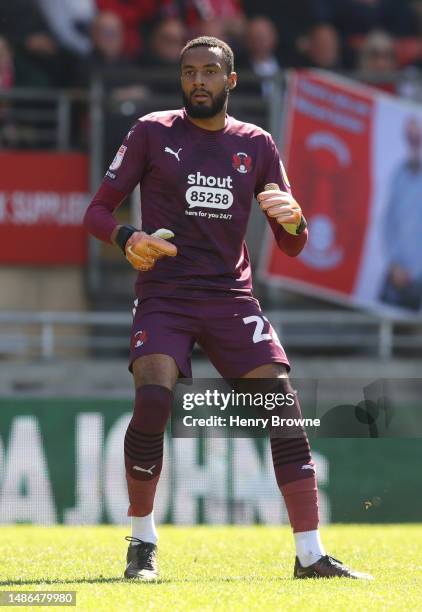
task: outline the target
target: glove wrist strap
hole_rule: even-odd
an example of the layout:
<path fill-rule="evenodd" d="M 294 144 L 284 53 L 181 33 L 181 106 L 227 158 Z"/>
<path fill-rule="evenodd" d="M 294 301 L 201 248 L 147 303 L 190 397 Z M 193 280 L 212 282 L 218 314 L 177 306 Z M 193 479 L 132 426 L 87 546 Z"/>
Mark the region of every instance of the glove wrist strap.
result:
<path fill-rule="evenodd" d="M 116 235 L 115 240 L 116 244 L 119 246 L 125 256 L 125 250 L 126 244 L 129 239 L 134 232 L 140 231 L 132 225 L 122 225 L 119 229 Z"/>
<path fill-rule="evenodd" d="M 296 230 L 296 235 L 298 235 L 302 233 L 307 227 L 307 223 L 305 218 L 302 214 L 301 219 L 301 220 Z"/>

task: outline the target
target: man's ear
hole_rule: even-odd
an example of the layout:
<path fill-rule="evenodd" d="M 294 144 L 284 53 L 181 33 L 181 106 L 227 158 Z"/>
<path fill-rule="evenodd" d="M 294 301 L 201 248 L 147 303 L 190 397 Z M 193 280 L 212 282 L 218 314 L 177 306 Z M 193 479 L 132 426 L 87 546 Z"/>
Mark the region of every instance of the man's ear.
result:
<path fill-rule="evenodd" d="M 230 90 L 232 90 L 236 87 L 237 83 L 237 73 L 235 72 L 231 72 L 228 77 L 228 86 Z"/>

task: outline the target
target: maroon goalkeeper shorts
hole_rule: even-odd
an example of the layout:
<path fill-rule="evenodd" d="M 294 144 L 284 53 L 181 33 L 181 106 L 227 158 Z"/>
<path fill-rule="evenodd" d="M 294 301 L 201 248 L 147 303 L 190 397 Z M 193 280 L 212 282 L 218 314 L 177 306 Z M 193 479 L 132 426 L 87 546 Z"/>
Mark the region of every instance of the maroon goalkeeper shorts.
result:
<path fill-rule="evenodd" d="M 238 297 L 229 297 L 191 300 L 180 298 L 149 298 L 139 303 L 135 300 L 131 342 L 129 371 L 132 371 L 132 364 L 138 357 L 156 353 L 165 354 L 174 358 L 183 377 L 192 378 L 191 355 L 195 341 L 199 344 L 222 377 L 227 378 L 238 378 L 257 367 L 272 362 L 284 363 L 290 369 L 288 359 L 275 331 L 260 309 L 259 303 L 255 298 L 246 296 Z"/>

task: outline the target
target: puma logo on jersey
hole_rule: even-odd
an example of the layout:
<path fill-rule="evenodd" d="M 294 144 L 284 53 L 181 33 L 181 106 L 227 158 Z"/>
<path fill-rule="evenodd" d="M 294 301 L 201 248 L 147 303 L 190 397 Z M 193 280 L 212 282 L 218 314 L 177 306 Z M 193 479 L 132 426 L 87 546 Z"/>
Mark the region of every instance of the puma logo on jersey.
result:
<path fill-rule="evenodd" d="M 179 153 L 181 152 L 182 148 L 179 148 L 177 152 L 173 151 L 171 148 L 166 146 L 164 150 L 165 152 L 175 156 L 178 161 L 180 162 Z"/>

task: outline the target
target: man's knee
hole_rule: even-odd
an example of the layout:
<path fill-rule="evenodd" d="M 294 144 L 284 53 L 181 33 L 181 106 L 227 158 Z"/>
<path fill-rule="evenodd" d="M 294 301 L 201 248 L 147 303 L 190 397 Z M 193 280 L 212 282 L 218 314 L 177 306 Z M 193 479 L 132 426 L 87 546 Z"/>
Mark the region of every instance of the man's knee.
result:
<path fill-rule="evenodd" d="M 171 410 L 173 397 L 173 393 L 165 387 L 157 385 L 145 385 L 136 390 L 135 407 L 133 415 L 126 432 L 124 449 L 125 453 L 125 461 L 127 474 L 133 479 L 143 481 L 156 479 L 160 475 L 163 458 L 164 433 Z"/>
<path fill-rule="evenodd" d="M 163 386 L 154 384 L 147 384 L 140 387 L 136 390 L 134 413 L 130 425 L 136 430 L 148 434 L 162 433 L 165 429 L 171 411 L 173 399 L 173 392 Z"/>
<path fill-rule="evenodd" d="M 174 359 L 168 355 L 162 354 L 153 354 L 137 358 L 132 365 L 135 389 L 137 390 L 145 385 L 156 385 L 164 387 L 172 391 L 177 381 L 179 373 L 178 367 Z"/>

